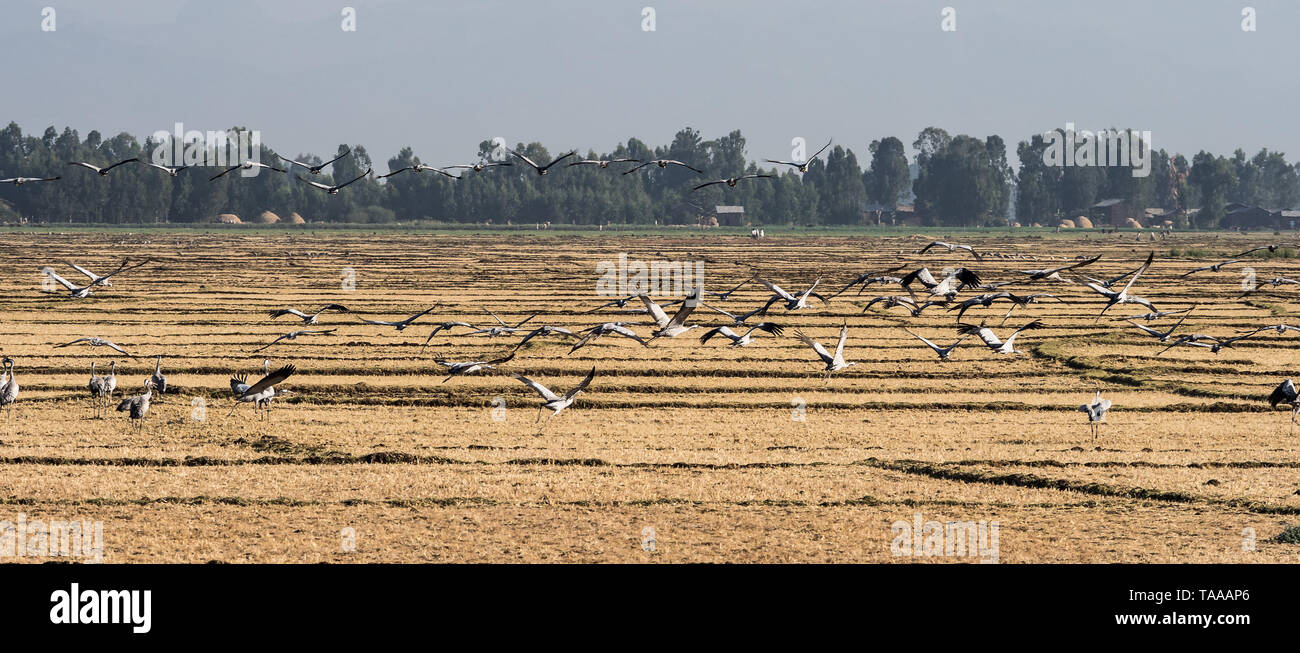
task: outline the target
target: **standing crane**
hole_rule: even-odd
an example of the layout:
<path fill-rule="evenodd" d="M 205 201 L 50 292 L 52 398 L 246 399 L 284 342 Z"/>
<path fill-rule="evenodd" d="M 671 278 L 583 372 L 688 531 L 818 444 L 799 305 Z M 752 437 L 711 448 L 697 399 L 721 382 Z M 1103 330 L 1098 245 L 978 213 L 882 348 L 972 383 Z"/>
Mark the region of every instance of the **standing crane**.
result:
<path fill-rule="evenodd" d="M 1112 404 L 1111 400 L 1102 399 L 1100 391 L 1097 391 L 1093 401 L 1091 403 L 1079 406 L 1078 410 L 1087 413 L 1093 440 L 1097 437 L 1100 425 L 1105 423 L 1105 416 Z"/>
<path fill-rule="evenodd" d="M 7 421 L 12 420 L 12 408 L 19 394 L 20 387 L 16 381 L 14 370 L 15 363 L 12 358 L 6 356 L 0 362 L 3 366 L 4 370 L 4 375 L 0 377 L 0 398 L 0 408 L 5 408 L 7 415 Z"/>
<path fill-rule="evenodd" d="M 96 374 L 96 363 L 92 360 L 90 376 L 87 387 L 91 398 L 93 411 L 96 419 L 102 418 L 102 408 L 108 395 L 107 386 L 105 382 L 105 378 Z"/>
<path fill-rule="evenodd" d="M 1286 379 L 1277 386 L 1271 394 L 1268 400 L 1271 407 L 1275 409 L 1280 404 L 1284 404 L 1291 407 L 1292 411 L 1290 435 L 1294 436 L 1294 427 L 1296 423 L 1298 414 L 1300 414 L 1300 392 L 1297 391 L 1296 387 L 1290 379 Z"/>
<path fill-rule="evenodd" d="M 144 419 L 148 412 L 152 395 L 153 387 L 152 380 L 145 380 L 144 385 L 145 393 L 125 398 L 118 405 L 116 410 L 120 412 L 128 412 L 129 419 L 133 421 L 136 426 L 137 432 L 143 432 Z"/>

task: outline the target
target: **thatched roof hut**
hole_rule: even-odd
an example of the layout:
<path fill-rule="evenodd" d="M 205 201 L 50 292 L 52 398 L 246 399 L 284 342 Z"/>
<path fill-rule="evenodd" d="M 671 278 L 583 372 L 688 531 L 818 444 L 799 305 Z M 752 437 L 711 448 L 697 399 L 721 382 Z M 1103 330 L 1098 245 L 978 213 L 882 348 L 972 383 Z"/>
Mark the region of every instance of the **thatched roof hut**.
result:
<path fill-rule="evenodd" d="M 272 224 L 280 222 L 280 217 L 274 213 L 269 211 L 263 211 L 256 219 L 256 223 L 267 224 Z"/>
<path fill-rule="evenodd" d="M 241 224 L 242 222 L 238 216 L 234 214 L 221 214 L 214 217 L 211 222 L 215 223 L 234 224 Z"/>

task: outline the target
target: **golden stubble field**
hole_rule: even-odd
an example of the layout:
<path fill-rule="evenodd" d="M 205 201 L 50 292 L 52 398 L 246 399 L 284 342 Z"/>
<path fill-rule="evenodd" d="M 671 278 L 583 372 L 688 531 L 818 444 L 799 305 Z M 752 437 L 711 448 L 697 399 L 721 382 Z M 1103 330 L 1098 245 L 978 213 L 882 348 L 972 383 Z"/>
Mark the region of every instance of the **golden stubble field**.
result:
<path fill-rule="evenodd" d="M 15 360 L 21 394 L 0 440 L 0 520 L 102 520 L 106 562 L 967 562 L 970 556 L 894 556 L 895 522 L 998 522 L 1000 562 L 1298 562 L 1300 547 L 1270 540 L 1300 518 L 1300 436 L 1289 436 L 1289 412 L 1269 410 L 1265 397 L 1300 364 L 1299 335 L 1261 334 L 1219 353 L 1182 346 L 1157 356 L 1161 345 L 1117 317 L 1146 311 L 1122 305 L 1094 323 L 1103 301 L 1080 284 L 1044 283 L 1010 285 L 1014 293 L 1047 292 L 1063 298 L 1019 308 L 1000 326 L 1008 305 L 970 309 L 963 321 L 986 321 L 1000 336 L 1036 317 L 1047 324 L 1016 341 L 1024 355 L 998 356 L 971 337 L 943 365 L 903 327 L 946 345 L 955 340 L 954 315 L 934 306 L 913 318 L 902 308 L 861 310 L 870 296 L 903 294 L 896 286 L 876 286 L 789 314 L 777 305 L 767 317 L 787 330 L 736 350 L 720 338 L 700 347 L 698 330 L 645 347 L 611 335 L 569 356 L 566 339 L 538 337 L 495 373 L 444 380 L 434 359 L 479 360 L 507 354 L 521 336 L 463 336 L 464 328 L 440 333 L 420 352 L 433 324 L 453 319 L 490 327 L 489 309 L 510 322 L 578 328 L 621 319 L 648 338 L 648 317 L 611 309 L 579 314 L 608 300 L 595 294 L 601 261 L 703 261 L 708 289 L 724 290 L 757 271 L 796 292 L 819 277 L 828 295 L 861 273 L 907 263 L 940 269 L 967 264 L 991 282 L 1020 278 L 1013 270 L 1055 267 L 1100 253 L 1101 261 L 1078 272 L 1105 279 L 1135 268 L 1153 250 L 1156 262 L 1131 290 L 1166 311 L 1197 305 L 1179 332 L 1217 335 L 1291 319 L 1300 290 L 1288 285 L 1242 298 L 1242 265 L 1180 279 L 1181 273 L 1281 236 L 1175 235 L 1150 242 L 1129 234 L 959 235 L 948 238 L 1017 259 L 915 251 L 941 232 L 891 237 L 770 237 L 761 241 L 729 235 L 421 235 L 387 232 L 296 232 L 280 235 L 152 231 L 140 233 L 3 233 L 0 251 L 9 263 L 0 274 L 0 349 Z M 86 388 L 91 362 L 118 361 L 119 389 L 138 393 L 158 353 L 174 392 L 156 400 L 139 435 L 120 412 L 94 420 Z M 274 366 L 293 362 L 300 372 L 282 386 L 299 394 L 276 403 L 265 422 L 244 404 L 231 416 L 230 373 L 260 374 L 263 357 L 251 350 L 299 328 L 334 328 L 336 334 L 282 342 L 265 351 Z M 125 256 L 156 261 L 82 301 L 42 292 L 40 269 L 47 264 L 79 282 L 64 258 L 104 273 Z M 509 375 L 520 372 L 564 393 L 594 365 L 597 379 L 574 407 L 537 429 L 538 397 Z M 335 301 L 370 319 L 401 319 L 439 302 L 439 308 L 404 331 L 364 324 L 353 315 L 326 313 L 316 327 L 266 313 L 280 307 L 312 308 Z M 796 327 L 831 347 L 842 322 L 850 325 L 845 357 L 860 364 L 825 381 L 814 353 L 792 336 Z M 1095 442 L 1078 408 L 1099 388 L 1116 404 Z M 1249 258 L 1258 280 L 1300 276 L 1300 259 Z M 713 305 L 738 313 L 759 306 L 769 293 L 754 284 Z M 134 359 L 103 348 L 53 346 L 83 336 L 103 336 L 125 347 Z M 701 307 L 688 323 L 725 325 L 723 317 Z"/>

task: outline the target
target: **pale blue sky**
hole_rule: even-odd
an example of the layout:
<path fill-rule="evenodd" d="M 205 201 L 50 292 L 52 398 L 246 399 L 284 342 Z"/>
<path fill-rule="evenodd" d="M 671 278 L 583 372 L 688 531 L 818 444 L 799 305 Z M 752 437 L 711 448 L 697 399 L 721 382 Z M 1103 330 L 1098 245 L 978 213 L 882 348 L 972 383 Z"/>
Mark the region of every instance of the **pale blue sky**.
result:
<path fill-rule="evenodd" d="M 428 163 L 449 164 L 471 160 L 481 140 L 503 135 L 509 143 L 539 141 L 551 148 L 608 151 L 632 135 L 659 146 L 683 126 L 694 126 L 709 138 L 742 128 L 752 158 L 788 158 L 790 138 L 803 135 L 814 149 L 829 137 L 855 150 L 865 165 L 870 140 L 893 134 L 908 144 L 928 124 L 978 136 L 999 133 L 1011 147 L 1035 133 L 1073 122 L 1081 129 L 1124 127 L 1152 131 L 1154 146 L 1180 152 L 1279 149 L 1300 160 L 1300 134 L 1291 126 L 1300 104 L 1295 68 L 1300 55 L 1300 3 L 1277 1 L 1042 1 L 762 0 L 510 0 L 182 1 L 7 0 L 0 5 L 0 48 L 8 65 L 0 117 L 37 133 L 50 124 L 142 137 L 180 121 L 190 129 L 215 130 L 238 124 L 262 131 L 263 141 L 285 154 L 332 152 L 339 143 L 362 143 L 380 165 L 407 144 Z M 1248 4 L 1257 8 L 1258 32 L 1241 31 L 1241 9 Z M 957 32 L 940 31 L 940 10 L 946 5 L 957 9 Z M 340 30 L 342 7 L 357 9 L 357 32 Z M 57 10 L 57 32 L 41 32 L 41 9 Z M 657 31 L 642 32 L 641 9 L 655 7 Z"/>

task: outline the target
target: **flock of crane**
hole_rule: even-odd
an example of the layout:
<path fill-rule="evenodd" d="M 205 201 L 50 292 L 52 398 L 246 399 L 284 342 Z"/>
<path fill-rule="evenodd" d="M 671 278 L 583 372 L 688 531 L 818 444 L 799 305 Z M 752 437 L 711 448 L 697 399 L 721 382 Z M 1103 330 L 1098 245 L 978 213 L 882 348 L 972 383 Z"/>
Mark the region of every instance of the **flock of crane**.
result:
<path fill-rule="evenodd" d="M 895 285 L 908 294 L 875 296 L 862 304 L 864 313 L 879 303 L 884 309 L 904 308 L 913 318 L 932 306 L 956 312 L 956 340 L 945 347 L 904 327 L 904 331 L 935 353 L 940 362 L 948 362 L 960 344 L 973 335 L 997 355 L 1023 354 L 1015 345 L 1020 334 L 1044 327 L 1042 319 L 1029 320 L 1002 338 L 983 320 L 977 324 L 962 321 L 967 311 L 1005 301 L 1010 307 L 1000 323 L 1004 323 L 1015 309 L 1047 299 L 1066 303 L 1051 293 L 1016 293 L 1001 289 L 1012 284 L 1080 283 L 1105 301 L 1094 323 L 1113 307 L 1134 303 L 1149 312 L 1120 318 L 1165 346 L 1159 354 L 1178 346 L 1202 347 L 1216 353 L 1242 340 L 1270 331 L 1281 334 L 1300 329 L 1286 324 L 1266 325 L 1223 337 L 1200 334 L 1174 335 L 1195 307 L 1159 312 L 1151 302 L 1131 292 L 1154 261 L 1154 252 L 1138 267 L 1112 279 L 1095 279 L 1081 273 L 1102 257 L 1079 257 L 1073 262 L 1053 268 L 1014 270 L 1022 278 L 990 283 L 969 267 L 958 267 L 937 278 L 924 266 L 893 277 L 907 265 L 861 274 L 829 296 L 819 294 L 820 277 L 798 292 L 791 292 L 756 273 L 727 290 L 713 291 L 697 287 L 685 298 L 660 304 L 641 291 L 578 313 L 584 315 L 612 308 L 649 317 L 648 337 L 638 333 L 634 322 L 610 321 L 577 330 L 554 325 L 530 325 L 537 313 L 513 324 L 486 310 L 494 323 L 484 327 L 458 320 L 434 324 L 421 349 L 422 353 L 437 334 L 465 328 L 460 335 L 493 337 L 523 335 L 506 355 L 467 361 L 434 360 L 446 373 L 443 383 L 457 377 L 495 369 L 510 362 L 521 347 L 536 338 L 557 337 L 573 340 L 569 355 L 605 336 L 619 336 L 648 348 L 655 339 L 679 337 L 698 328 L 705 329 L 699 339 L 701 347 L 716 338 L 726 339 L 730 348 L 748 347 L 758 336 L 782 337 L 787 327 L 765 318 L 778 305 L 788 314 L 809 309 L 812 298 L 825 305 L 857 287 L 858 298 L 872 285 Z M 248 402 L 264 420 L 274 399 L 292 394 L 277 387 L 298 371 L 292 363 L 272 370 L 269 359 L 264 360 L 262 378 L 252 383 L 243 372 L 229 379 L 235 408 Z M 360 324 L 405 330 L 438 308 L 439 303 L 400 320 L 373 319 L 356 315 L 345 305 L 330 302 L 311 312 L 285 307 L 268 312 L 271 320 L 291 315 L 310 328 L 326 313 L 353 314 Z M 69 261 L 62 262 L 88 278 L 86 285 L 72 284 L 47 266 L 42 273 L 64 287 L 73 300 L 92 296 L 92 289 L 112 287 L 112 278 L 152 262 L 132 263 L 127 259 L 103 276 Z M 822 365 L 824 380 L 859 363 L 845 359 L 849 327 L 843 322 L 833 351 L 797 328 L 793 335 L 813 352 Z M 167 394 L 168 386 L 158 354 L 153 375 L 144 381 L 142 393 L 123 398 L 116 406 L 141 430 L 154 393 Z M 577 395 L 587 390 L 597 373 L 594 366 L 582 381 L 562 396 L 518 373 L 513 377 L 537 392 L 543 400 L 537 419 L 549 408 L 552 418 L 573 404 Z M 92 362 L 87 386 L 95 416 L 100 418 L 118 390 L 115 360 L 104 375 L 97 373 L 97 362 Z M 729 302 L 733 294 L 750 284 L 759 284 L 772 294 L 752 310 L 734 313 L 704 302 Z M 5 357 L 0 375 L 0 405 L 10 416 L 19 392 L 12 358 Z M 1292 407 L 1292 431 L 1300 413 L 1300 394 L 1291 380 L 1284 380 L 1268 398 L 1271 405 Z M 1098 392 L 1093 401 L 1078 408 L 1087 414 L 1094 439 L 1111 403 Z M 287 340 L 334 334 L 339 326 L 326 329 L 295 329 L 250 352 L 258 353 Z M 135 356 L 109 339 L 87 335 L 55 346 L 105 347 L 128 357 Z M 700 306 L 726 318 L 729 323 L 704 325 L 686 323 Z M 969 252 L 978 262 L 985 259 L 972 246 L 934 241 L 917 252 L 924 253 L 936 248 Z M 1138 323 L 1179 315 L 1170 327 L 1158 329 Z M 1182 277 L 1240 262 L 1235 259 L 1191 270 Z M 958 302 L 958 297 L 969 289 L 981 292 Z M 1275 251 L 1280 246 L 1270 244 L 1235 256 L 1265 249 Z M 665 308 L 677 306 L 671 316 Z"/>
<path fill-rule="evenodd" d="M 1121 318 L 1166 346 L 1160 353 L 1179 346 L 1202 347 L 1216 354 L 1240 341 L 1271 330 L 1281 334 L 1300 328 L 1283 324 L 1263 326 L 1224 337 L 1196 333 L 1174 336 L 1194 307 L 1159 312 L 1149 300 L 1130 292 L 1154 261 L 1154 251 L 1139 267 L 1109 279 L 1096 279 L 1073 272 L 1097 262 L 1101 257 L 1078 257 L 1075 262 L 1055 268 L 1016 270 L 1022 278 L 987 284 L 974 269 L 959 267 L 938 278 L 925 266 L 895 277 L 906 265 L 862 274 L 828 297 L 815 292 L 821 278 L 795 294 L 756 274 L 724 292 L 697 289 L 688 297 L 660 305 L 643 293 L 622 297 L 582 313 L 589 314 L 610 307 L 622 309 L 639 298 L 645 309 L 630 312 L 647 314 L 653 321 L 648 340 L 637 333 L 629 322 L 611 321 L 576 331 L 552 325 L 524 328 L 536 315 L 511 325 L 489 312 L 496 323 L 483 329 L 461 320 L 436 324 L 424 343 L 425 348 L 436 334 L 456 328 L 471 329 L 466 335 L 499 336 L 525 334 L 508 354 L 487 360 L 460 361 L 435 360 L 447 373 L 444 383 L 458 376 L 494 369 L 512 360 L 519 348 L 534 338 L 557 336 L 575 339 L 570 354 L 606 335 L 621 336 L 648 347 L 656 338 L 676 338 L 702 325 L 685 323 L 699 305 L 728 318 L 732 323 L 709 327 L 699 339 L 702 346 L 715 336 L 729 340 L 729 347 L 746 347 L 762 332 L 777 338 L 784 334 L 784 326 L 769 321 L 754 322 L 779 304 L 787 313 L 807 309 L 812 298 L 825 304 L 855 287 L 859 298 L 870 285 L 898 285 L 907 295 L 881 295 L 865 301 L 864 312 L 879 304 L 884 309 L 905 308 L 914 318 L 933 306 L 956 312 L 957 340 L 945 347 L 906 329 L 945 363 L 966 337 L 977 336 L 994 354 L 1009 355 L 1024 353 L 1014 346 L 1021 333 L 1045 326 L 1038 318 L 1023 324 L 1002 339 L 983 321 L 976 325 L 961 321 L 968 310 L 1004 302 L 1011 304 L 1000 325 L 1018 308 L 1045 300 L 1066 301 L 1050 293 L 1017 294 L 1000 288 L 1022 283 L 1080 283 L 1105 301 L 1094 323 L 1113 307 L 1134 303 L 1149 312 Z M 262 379 L 248 384 L 246 374 L 236 374 L 230 381 L 236 404 L 251 403 L 264 419 L 274 398 L 289 393 L 275 388 L 296 372 L 294 364 L 272 370 L 267 358 Z M 111 287 L 113 277 L 149 264 L 123 261 L 115 270 L 101 276 L 71 262 L 64 263 L 89 279 L 84 285 L 74 284 L 47 266 L 41 271 L 76 300 L 91 297 L 95 289 Z M 796 328 L 794 336 L 811 348 L 822 364 L 825 379 L 858 363 L 844 358 L 849 326 L 842 324 L 834 352 Z M 117 406 L 141 429 L 154 392 L 167 392 L 159 355 L 153 376 L 145 381 L 143 393 L 123 399 Z M 746 312 L 736 313 L 702 303 L 705 295 L 724 302 L 745 285 L 756 282 L 772 293 L 766 302 Z M 654 165 L 663 170 L 673 165 L 701 174 L 705 172 L 677 159 L 578 159 L 567 166 L 595 166 L 604 170 L 615 164 L 631 164 L 624 176 Z M 539 394 L 554 417 L 566 408 L 593 382 L 595 367 L 580 383 L 562 397 L 523 375 L 514 376 Z M 285 169 L 251 160 L 229 167 L 209 179 L 214 181 L 229 173 L 256 167 L 282 173 L 295 166 L 315 175 L 351 152 L 345 151 L 326 163 L 310 164 L 281 156 Z M 115 361 L 106 376 L 96 375 L 94 362 L 88 387 L 97 417 L 117 390 Z M 479 171 L 513 165 L 509 160 L 437 167 L 418 164 L 400 168 L 380 177 L 429 171 L 459 180 L 450 170 Z M 5 357 L 0 379 L 0 406 L 10 414 L 19 391 L 10 357 Z M 190 166 L 168 167 L 133 157 L 104 167 L 78 161 L 68 163 L 106 177 L 116 167 L 137 162 L 161 170 L 174 177 Z M 330 303 L 309 314 L 290 307 L 271 311 L 272 320 L 290 314 L 309 326 L 317 325 L 319 316 L 328 312 L 351 313 L 345 305 Z M 1288 379 L 1269 396 L 1270 404 L 1292 407 L 1292 430 L 1300 412 L 1300 394 Z M 1094 438 L 1111 404 L 1098 393 L 1092 402 L 1078 408 L 1087 414 Z M 523 154 L 508 149 L 509 154 L 541 176 L 578 152 L 572 150 L 542 165 Z M 336 333 L 335 329 L 299 329 L 280 336 L 253 352 L 261 352 L 281 342 Z M 390 327 L 402 331 L 437 308 L 437 304 L 402 320 L 390 321 L 357 317 L 362 323 Z M 1187 271 L 1182 278 L 1201 272 L 1217 272 L 1258 250 L 1276 251 L 1282 245 L 1269 245 L 1244 251 L 1229 260 Z M 970 245 L 933 241 L 916 252 L 922 255 L 932 250 L 963 251 L 982 262 L 985 258 Z M 327 184 L 296 178 L 331 195 L 373 173 L 371 169 L 344 183 Z M 692 191 L 716 185 L 734 187 L 743 180 L 773 176 L 759 173 L 709 181 L 695 186 Z M 105 346 L 130 356 L 123 348 L 101 337 L 84 337 L 56 347 L 76 345 Z M 765 160 L 806 172 L 810 163 L 830 146 L 830 142 L 804 161 Z M 1160 331 L 1140 323 L 1181 314 L 1181 319 Z M 55 178 L 17 177 L 0 180 L 14 185 L 60 180 Z M 1278 276 L 1259 285 L 1277 287 L 1300 282 Z M 957 302 L 957 297 L 968 288 L 982 292 Z M 1062 273 L 1081 275 L 1082 283 L 1063 277 Z M 664 308 L 681 305 L 670 317 Z"/>
<path fill-rule="evenodd" d="M 213 182 L 232 172 L 258 169 L 287 174 L 289 168 L 298 167 L 313 175 L 318 175 L 327 167 L 350 154 L 350 150 L 345 151 L 329 161 L 318 164 L 307 163 L 275 154 L 287 166 L 283 168 L 250 159 L 225 168 L 208 179 Z M 614 159 L 583 159 L 570 162 L 568 166 L 594 166 L 606 170 L 613 164 L 636 164 L 621 173 L 627 175 L 652 165 L 662 170 L 674 166 L 690 170 L 698 174 L 706 174 L 701 170 L 676 159 L 657 159 L 618 158 Z M 460 164 L 440 167 L 418 164 L 401 167 L 377 178 L 388 178 L 409 171 L 416 173 L 430 171 L 454 180 L 460 179 L 462 175 L 451 174 L 451 169 L 479 173 L 491 168 L 513 166 L 512 161 L 482 161 L 474 164 Z M 162 165 L 141 157 L 132 157 L 101 167 L 85 161 L 69 161 L 68 165 L 89 170 L 101 177 L 108 177 L 112 170 L 124 165 L 138 163 L 160 170 L 171 177 L 177 177 L 184 170 L 196 167 L 191 165 L 173 166 Z M 529 157 L 513 150 L 505 151 L 541 176 L 546 175 L 552 167 L 577 154 L 576 150 L 565 153 L 545 164 L 539 164 Z M 336 195 L 344 188 L 371 175 L 374 168 L 368 168 L 365 172 L 345 182 L 329 184 L 319 182 L 296 175 L 295 178 L 330 195 Z M 765 173 L 752 173 L 704 182 L 694 186 L 691 193 L 717 184 L 732 187 L 745 180 L 775 177 Z M 51 182 L 60 181 L 62 175 L 50 177 L 33 177 L 19 176 L 0 179 L 0 184 L 4 183 L 19 186 L 29 183 Z M 766 159 L 771 163 L 790 166 L 807 173 L 809 163 L 830 146 L 829 142 L 804 162 L 785 161 Z"/>

